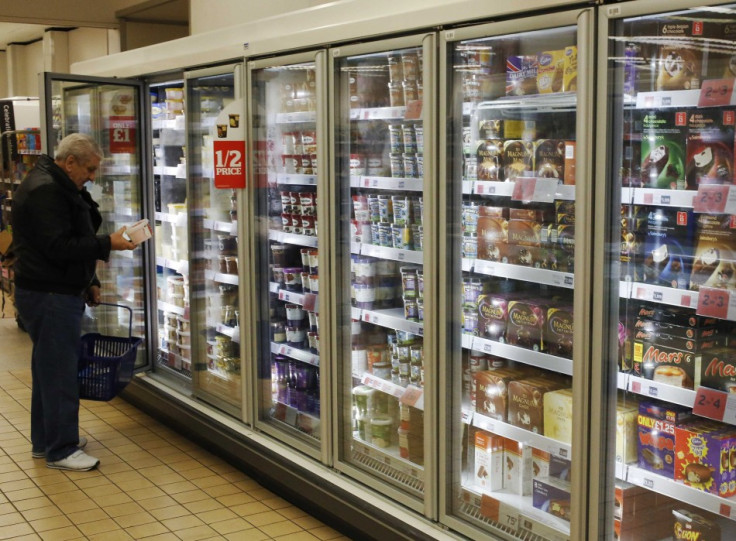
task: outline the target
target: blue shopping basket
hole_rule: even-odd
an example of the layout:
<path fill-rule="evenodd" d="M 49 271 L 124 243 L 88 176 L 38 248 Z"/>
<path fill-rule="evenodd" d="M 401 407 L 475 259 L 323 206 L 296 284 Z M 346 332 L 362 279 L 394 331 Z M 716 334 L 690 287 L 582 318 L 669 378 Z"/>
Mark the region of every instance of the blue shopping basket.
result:
<path fill-rule="evenodd" d="M 138 347 L 143 340 L 132 336 L 132 322 L 133 316 L 131 308 L 123 305 L 107 303 L 100 303 L 100 305 L 116 306 L 127 309 L 130 317 L 128 337 L 105 336 L 99 333 L 89 333 L 82 336 L 81 340 L 78 377 L 80 398 L 89 400 L 108 401 L 115 397 L 131 381 Z"/>

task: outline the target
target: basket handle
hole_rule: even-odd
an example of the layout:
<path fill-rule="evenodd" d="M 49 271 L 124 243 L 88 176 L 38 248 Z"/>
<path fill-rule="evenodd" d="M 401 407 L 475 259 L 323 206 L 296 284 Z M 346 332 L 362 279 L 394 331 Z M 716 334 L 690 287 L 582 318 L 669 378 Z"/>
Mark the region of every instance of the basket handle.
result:
<path fill-rule="evenodd" d="M 133 338 L 132 337 L 132 320 L 133 316 L 132 309 L 125 305 L 113 303 L 99 302 L 96 306 L 104 305 L 108 306 L 112 306 L 120 308 L 123 308 L 127 310 L 129 314 L 129 339 Z"/>

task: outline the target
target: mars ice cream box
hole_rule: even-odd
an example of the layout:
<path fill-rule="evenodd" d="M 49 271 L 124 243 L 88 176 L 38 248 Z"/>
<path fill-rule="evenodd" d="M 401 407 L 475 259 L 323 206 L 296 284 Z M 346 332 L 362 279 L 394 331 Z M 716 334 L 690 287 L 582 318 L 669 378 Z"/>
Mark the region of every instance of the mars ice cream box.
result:
<path fill-rule="evenodd" d="M 666 189 L 686 189 L 685 171 L 687 124 L 687 114 L 683 111 L 661 110 L 650 110 L 641 112 L 636 124 L 641 126 L 641 175 L 643 187 Z"/>
<path fill-rule="evenodd" d="M 732 348 L 724 347 L 710 350 L 704 352 L 701 360 L 700 385 L 710 388 L 730 393 L 736 393 L 736 351 Z"/>
<path fill-rule="evenodd" d="M 638 428 L 638 465 L 643 469 L 674 479 L 675 447 L 675 427 L 685 421 L 690 419 L 692 415 L 689 409 L 668 404 L 660 404 L 652 402 L 640 402 L 637 420 Z"/>
<path fill-rule="evenodd" d="M 697 420 L 675 427 L 675 454 L 674 479 L 699 490 L 725 497 L 733 495 L 728 485 L 731 478 L 731 472 L 729 456 L 734 443 L 733 434 L 725 433 L 719 429 L 725 428 L 709 420 Z"/>
<path fill-rule="evenodd" d="M 654 381 L 693 390 L 696 376 L 699 372 L 701 360 L 701 354 L 690 351 L 672 348 L 655 342 L 633 340 L 633 367 L 635 375 Z"/>
<path fill-rule="evenodd" d="M 688 289 L 696 223 L 695 216 L 692 211 L 661 208 L 652 208 L 647 215 L 647 229 L 644 243 L 643 258 L 641 273 L 643 282 L 679 289 Z"/>

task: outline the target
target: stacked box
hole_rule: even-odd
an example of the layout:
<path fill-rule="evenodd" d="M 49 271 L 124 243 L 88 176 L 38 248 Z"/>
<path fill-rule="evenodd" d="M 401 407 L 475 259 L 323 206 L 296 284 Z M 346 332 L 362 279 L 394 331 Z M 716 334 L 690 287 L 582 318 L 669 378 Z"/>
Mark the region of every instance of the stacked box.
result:
<path fill-rule="evenodd" d="M 545 325 L 546 317 L 549 307 L 543 299 L 536 300 L 530 299 L 513 300 L 508 303 L 508 315 L 506 331 L 506 342 L 510 344 L 536 351 L 545 351 Z"/>
<path fill-rule="evenodd" d="M 504 479 L 503 488 L 510 493 L 526 496 L 532 494 L 532 448 L 528 445 L 505 437 L 504 442 Z"/>
<path fill-rule="evenodd" d="M 712 287 L 724 289 L 736 289 L 736 216 L 728 215 L 722 215 L 700 214 L 697 219 L 698 224 L 695 242 L 695 250 L 690 279 L 690 289 L 698 291 L 702 287 Z"/>
<path fill-rule="evenodd" d="M 692 211 L 662 208 L 652 208 L 647 215 L 647 223 L 643 254 L 642 273 L 642 282 L 682 289 L 688 289 L 696 223 L 695 216 Z"/>
<path fill-rule="evenodd" d="M 692 415 L 689 409 L 679 406 L 649 402 L 640 402 L 637 420 L 638 428 L 638 465 L 642 468 L 674 480 L 675 448 L 675 427 L 691 419 Z"/>
<path fill-rule="evenodd" d="M 675 480 L 681 481 L 688 486 L 723 497 L 729 497 L 734 493 L 729 486 L 732 479 L 732 470 L 730 464 L 730 453 L 736 443 L 736 432 L 724 425 L 709 420 L 697 419 L 679 426 L 675 427 L 675 466 L 674 470 Z"/>
<path fill-rule="evenodd" d="M 492 370 L 480 371 L 473 374 L 476 384 L 476 412 L 507 423 L 508 399 L 508 386 L 514 379 L 523 379 L 538 371 L 529 367 L 521 367 L 519 368 L 499 368 Z"/>
<path fill-rule="evenodd" d="M 637 437 L 638 427 L 637 423 L 638 407 L 638 403 L 634 403 L 626 404 L 620 401 L 617 405 L 616 418 L 616 462 L 626 464 L 632 463 L 637 461 Z"/>
<path fill-rule="evenodd" d="M 517 297 L 509 294 L 499 293 L 493 293 L 485 295 L 478 296 L 478 336 L 503 343 L 506 341 L 506 333 L 508 322 L 508 308 L 513 299 Z"/>
<path fill-rule="evenodd" d="M 672 529 L 674 533 L 673 539 L 677 541 L 695 540 L 702 541 L 721 541 L 721 529 L 715 521 L 707 519 L 701 515 L 685 509 L 673 509 L 672 513 L 674 522 Z"/>
<path fill-rule="evenodd" d="M 573 394 L 572 389 L 561 389 L 548 392 L 544 395 L 544 435 L 555 440 L 570 444 L 572 443 L 573 411 Z"/>
<path fill-rule="evenodd" d="M 478 431 L 475 435 L 475 464 L 474 468 L 475 474 L 475 483 L 478 487 L 487 491 L 494 491 L 503 489 L 503 480 L 504 438 L 482 431 Z"/>
<path fill-rule="evenodd" d="M 548 353 L 559 356 L 568 358 L 572 358 L 573 350 L 573 334 L 574 328 L 573 307 L 570 305 L 564 306 L 550 307 L 547 313 L 545 338 Z"/>
<path fill-rule="evenodd" d="M 553 478 L 545 479 L 533 479 L 533 497 L 532 502 L 534 507 L 541 510 L 568 521 L 570 520 L 570 483 Z"/>
<path fill-rule="evenodd" d="M 636 125 L 641 124 L 641 178 L 643 187 L 667 189 L 685 189 L 685 156 L 687 128 L 687 114 L 683 111 L 666 110 L 652 110 L 638 113 L 635 121 Z"/>
<path fill-rule="evenodd" d="M 498 207 L 481 206 L 478 210 L 477 235 L 478 247 L 478 258 L 490 261 L 502 261 L 507 255 L 508 231 L 508 208 Z"/>
<path fill-rule="evenodd" d="M 532 474 L 534 479 L 542 479 L 549 476 L 550 468 L 550 462 L 551 456 L 549 452 L 536 448 L 532 448 Z"/>
<path fill-rule="evenodd" d="M 509 397 L 508 410 L 508 423 L 539 434 L 544 434 L 544 397 L 545 393 L 569 386 L 569 381 L 561 379 L 546 377 L 533 377 L 520 380 L 516 380 L 509 383 L 508 388 Z"/>
<path fill-rule="evenodd" d="M 736 393 L 736 352 L 731 348 L 724 347 L 717 348 L 704 352 L 702 357 L 699 384 L 706 387 L 730 393 Z"/>
<path fill-rule="evenodd" d="M 623 277 L 631 281 L 642 281 L 642 271 L 641 264 L 643 260 L 644 247 L 647 234 L 647 220 L 648 208 L 634 205 L 621 205 L 621 246 L 620 259 Z"/>
<path fill-rule="evenodd" d="M 688 122 L 686 180 L 688 189 L 697 190 L 700 184 L 734 184 L 734 124 L 736 120 L 736 112 L 732 109 L 704 109 L 689 113 Z"/>

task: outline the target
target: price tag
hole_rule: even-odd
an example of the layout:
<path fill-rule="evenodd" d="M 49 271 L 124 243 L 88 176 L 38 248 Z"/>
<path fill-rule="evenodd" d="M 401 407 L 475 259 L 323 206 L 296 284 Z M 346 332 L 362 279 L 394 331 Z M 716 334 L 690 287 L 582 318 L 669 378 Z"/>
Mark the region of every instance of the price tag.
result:
<path fill-rule="evenodd" d="M 730 519 L 732 510 L 730 505 L 723 503 L 721 503 L 719 509 L 719 514 Z"/>
<path fill-rule="evenodd" d="M 422 112 L 423 100 L 414 100 L 408 102 L 405 113 L 404 118 L 407 120 L 417 120 L 421 118 Z"/>
<path fill-rule="evenodd" d="M 725 106 L 730 104 L 733 92 L 734 79 L 711 79 L 702 81 L 701 86 L 698 107 L 704 107 Z"/>
<path fill-rule="evenodd" d="M 405 405 L 415 407 L 422 410 L 418 405 L 420 401 L 423 408 L 423 391 L 422 389 L 412 385 L 409 385 L 403 393 L 400 399 L 401 403 Z"/>
<path fill-rule="evenodd" d="M 722 319 L 732 319 L 729 316 L 734 314 L 731 309 L 732 297 L 729 290 L 707 287 L 701 287 L 699 291 L 696 313 L 700 315 Z"/>
<path fill-rule="evenodd" d="M 493 521 L 498 522 L 500 513 L 500 502 L 497 500 L 485 494 L 482 494 L 481 497 L 480 514 L 489 519 Z"/>
<path fill-rule="evenodd" d="M 693 414 L 721 421 L 724 419 L 726 408 L 728 393 L 704 387 L 699 387 L 696 392 L 695 402 L 693 408 Z"/>
<path fill-rule="evenodd" d="M 558 185 L 557 179 L 541 178 L 532 178 L 520 177 L 516 179 L 512 193 L 511 199 L 525 202 L 529 201 L 553 203 Z"/>
<path fill-rule="evenodd" d="M 529 201 L 533 200 L 537 179 L 533 178 L 517 177 L 513 188 L 511 199 L 517 201 Z"/>
<path fill-rule="evenodd" d="M 298 411 L 294 408 L 287 406 L 285 414 L 284 422 L 291 426 L 296 427 Z"/>
<path fill-rule="evenodd" d="M 726 185 L 708 184 L 700 184 L 693 201 L 693 208 L 695 213 L 715 213 L 720 214 L 725 213 L 727 203 L 730 198 L 730 186 Z"/>
<path fill-rule="evenodd" d="M 462 410 L 462 414 L 461 419 L 463 424 L 471 424 L 474 411 L 464 408 Z"/>

